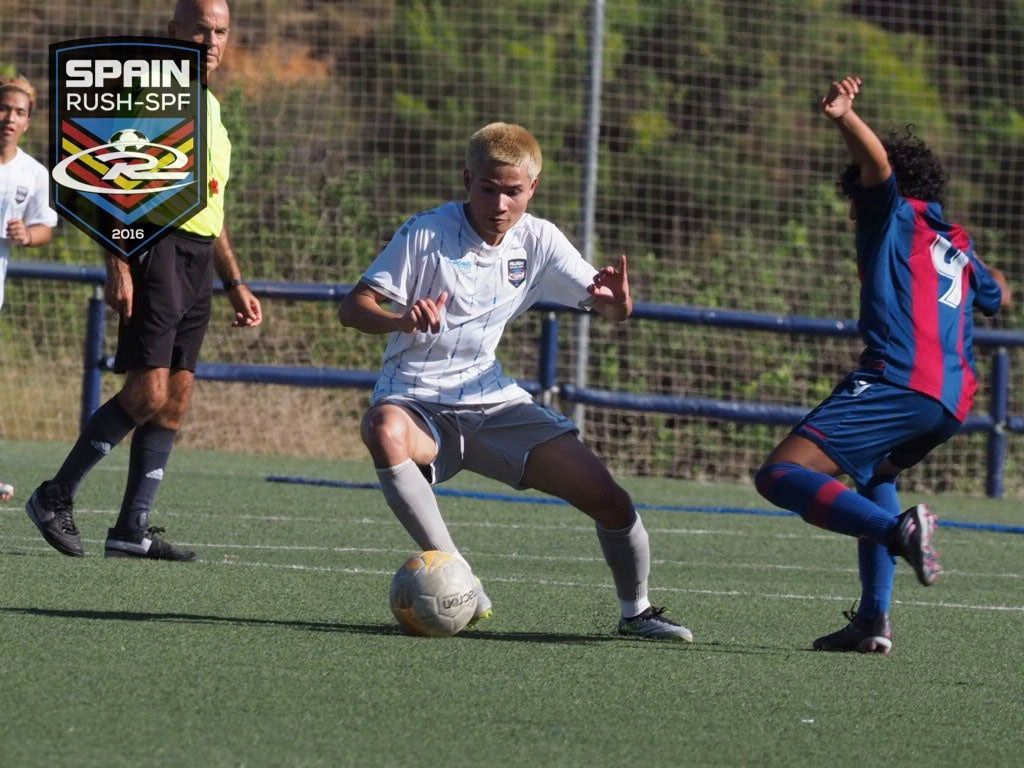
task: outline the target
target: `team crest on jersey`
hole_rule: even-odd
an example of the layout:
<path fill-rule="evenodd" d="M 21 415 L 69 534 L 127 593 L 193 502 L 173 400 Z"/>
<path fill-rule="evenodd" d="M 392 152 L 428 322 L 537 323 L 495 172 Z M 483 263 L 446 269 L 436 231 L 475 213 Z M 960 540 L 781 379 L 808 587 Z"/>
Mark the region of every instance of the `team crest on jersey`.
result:
<path fill-rule="evenodd" d="M 28 196 L 28 187 L 24 186 L 17 186 L 15 192 L 15 203 L 20 204 L 26 200 Z"/>
<path fill-rule="evenodd" d="M 510 259 L 507 264 L 507 275 L 508 281 L 512 286 L 517 288 L 525 282 L 527 274 L 526 265 L 526 259 L 520 258 Z"/>
<path fill-rule="evenodd" d="M 205 45 L 164 38 L 119 36 L 66 41 L 50 45 L 50 199 L 54 210 L 110 251 L 126 260 L 151 247 L 157 240 L 204 209 L 207 202 Z"/>

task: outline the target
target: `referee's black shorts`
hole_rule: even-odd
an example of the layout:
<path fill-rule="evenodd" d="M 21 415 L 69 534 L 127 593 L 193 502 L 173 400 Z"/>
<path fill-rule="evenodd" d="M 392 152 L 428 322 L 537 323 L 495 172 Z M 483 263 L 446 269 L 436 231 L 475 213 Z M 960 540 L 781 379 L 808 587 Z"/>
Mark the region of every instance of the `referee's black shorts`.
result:
<path fill-rule="evenodd" d="M 213 257 L 213 239 L 173 229 L 153 247 L 132 261 L 130 269 L 133 282 L 133 302 L 131 318 L 127 324 L 120 323 L 114 369 L 118 373 L 140 368 L 155 367 L 195 371 L 200 350 L 210 318 L 214 268 Z"/>

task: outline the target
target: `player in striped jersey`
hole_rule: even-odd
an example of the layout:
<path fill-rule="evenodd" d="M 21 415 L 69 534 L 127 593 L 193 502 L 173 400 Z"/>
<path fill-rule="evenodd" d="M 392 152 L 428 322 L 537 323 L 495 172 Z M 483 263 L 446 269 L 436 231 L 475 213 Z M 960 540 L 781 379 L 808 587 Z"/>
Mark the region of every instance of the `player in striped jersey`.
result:
<path fill-rule="evenodd" d="M 468 201 L 449 203 L 417 215 L 404 224 L 339 307 L 341 323 L 367 333 L 390 333 L 382 370 L 361 429 L 389 505 L 420 549 L 457 553 L 430 486 L 467 469 L 519 488 L 534 488 L 566 500 L 595 520 L 598 538 L 613 575 L 621 610 L 620 633 L 642 637 L 691 641 L 691 633 L 652 607 L 646 594 L 650 561 L 648 536 L 627 492 L 614 481 L 601 461 L 577 439 L 575 425 L 560 413 L 537 404 L 502 368 L 494 353 L 506 325 L 541 300 L 594 311 L 614 321 L 624 321 L 632 312 L 625 255 L 617 266 L 594 270 L 554 225 L 525 212 L 538 184 L 542 163 L 540 146 L 522 126 L 494 122 L 478 130 L 468 142 L 464 178 Z M 476 620 L 491 615 L 491 601 L 480 586 Z"/>
<path fill-rule="evenodd" d="M 972 308 L 991 316 L 1011 298 L 1004 276 L 980 261 L 964 228 L 945 219 L 941 200 L 945 176 L 932 151 L 908 129 L 882 142 L 852 108 L 863 81 L 849 75 L 833 85 L 821 101 L 822 112 L 838 127 L 853 160 L 839 184 L 851 201 L 851 216 L 857 223 L 856 242 L 861 286 L 859 327 L 866 346 L 858 366 L 825 401 L 804 418 L 767 459 L 755 477 L 759 492 L 773 503 L 798 513 L 812 524 L 858 538 L 858 555 L 862 594 L 858 611 L 848 613 L 849 625 L 814 641 L 814 649 L 888 654 L 893 644 L 889 615 L 896 555 L 903 556 L 926 587 L 936 582 L 942 569 L 931 541 L 935 518 L 924 504 L 900 513 L 896 484 L 899 472 L 921 461 L 930 450 L 955 435 L 971 407 L 977 386 L 972 347 Z M 844 473 L 856 483 L 856 493 L 834 478 Z"/>

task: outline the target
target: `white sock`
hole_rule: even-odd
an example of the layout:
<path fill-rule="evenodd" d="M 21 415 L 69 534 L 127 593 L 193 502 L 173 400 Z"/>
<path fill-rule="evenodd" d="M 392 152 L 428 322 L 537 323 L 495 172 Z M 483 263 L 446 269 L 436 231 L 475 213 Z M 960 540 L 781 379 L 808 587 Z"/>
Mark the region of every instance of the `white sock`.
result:
<path fill-rule="evenodd" d="M 402 525 L 422 551 L 437 550 L 453 554 L 472 568 L 454 544 L 442 517 L 435 497 L 429 483 L 418 467 L 410 458 L 397 466 L 376 469 L 386 501 Z M 478 592 L 477 616 L 491 608 L 491 602 L 477 578 Z"/>
<path fill-rule="evenodd" d="M 650 605 L 647 595 L 651 558 L 648 535 L 638 514 L 631 526 L 617 530 L 609 530 L 596 523 L 597 535 L 607 564 L 611 568 L 622 615 L 626 618 L 631 618 L 646 610 Z"/>
<path fill-rule="evenodd" d="M 419 468 L 410 458 L 393 467 L 376 469 L 385 499 L 399 521 L 422 551 L 435 550 L 459 554 L 441 515 L 436 499 L 428 482 Z"/>

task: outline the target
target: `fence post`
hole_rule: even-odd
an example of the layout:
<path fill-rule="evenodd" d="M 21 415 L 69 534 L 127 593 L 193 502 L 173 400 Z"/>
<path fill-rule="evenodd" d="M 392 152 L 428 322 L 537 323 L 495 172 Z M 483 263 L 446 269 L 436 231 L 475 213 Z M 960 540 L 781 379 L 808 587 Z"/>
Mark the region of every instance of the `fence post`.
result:
<path fill-rule="evenodd" d="M 555 312 L 547 312 L 542 322 L 539 344 L 539 365 L 538 378 L 541 388 L 541 401 L 546 406 L 551 407 L 557 390 L 557 374 L 558 344 L 558 320 Z"/>
<path fill-rule="evenodd" d="M 988 496 L 994 498 L 1002 497 L 1004 490 L 1004 467 L 1007 443 L 1006 426 L 1008 414 L 1010 370 L 1009 355 L 1006 347 L 998 347 L 993 359 L 990 385 L 991 389 L 990 413 L 993 425 L 988 437 L 986 491 Z"/>
<path fill-rule="evenodd" d="M 603 43 L 605 16 L 605 0 L 592 0 L 591 7 L 589 74 L 587 86 L 586 125 L 586 152 L 583 173 L 581 246 L 583 258 L 590 263 L 594 264 L 594 232 L 599 154 L 601 114 L 601 92 L 603 76 Z M 576 386 L 584 388 L 588 385 L 590 318 L 589 313 L 576 316 L 576 362 L 574 376 Z M 579 430 L 579 436 L 583 437 L 585 412 L 584 405 L 577 403 L 573 410 L 573 418 Z"/>
<path fill-rule="evenodd" d="M 102 391 L 102 377 L 101 364 L 103 356 L 105 339 L 105 305 L 102 286 L 94 286 L 93 295 L 88 304 L 87 331 L 84 347 L 83 376 L 81 404 L 80 430 L 84 428 L 89 417 L 99 408 Z"/>

